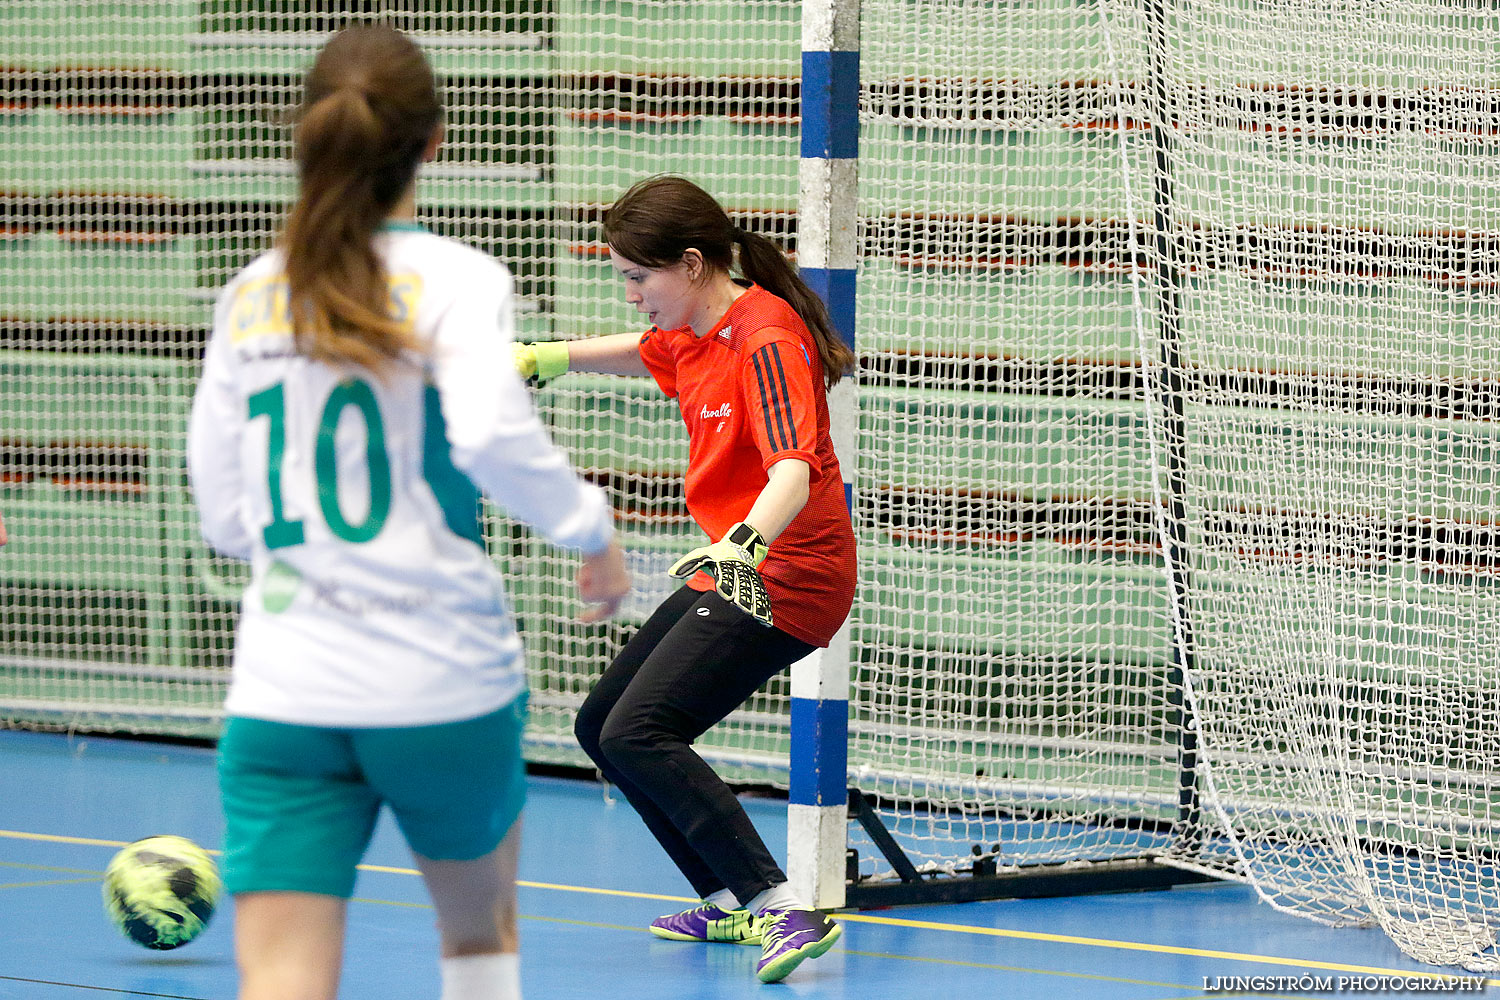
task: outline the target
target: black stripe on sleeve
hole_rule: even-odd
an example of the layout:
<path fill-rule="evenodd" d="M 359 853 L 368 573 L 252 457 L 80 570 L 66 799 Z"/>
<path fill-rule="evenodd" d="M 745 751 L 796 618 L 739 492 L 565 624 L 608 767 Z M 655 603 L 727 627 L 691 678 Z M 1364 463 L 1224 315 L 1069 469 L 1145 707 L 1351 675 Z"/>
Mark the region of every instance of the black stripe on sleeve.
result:
<path fill-rule="evenodd" d="M 766 349 L 771 351 L 771 356 L 775 363 L 777 380 L 780 387 L 780 393 L 779 398 L 781 409 L 778 414 L 778 424 L 781 412 L 784 412 L 786 421 L 790 436 L 790 449 L 797 449 L 799 445 L 793 412 L 790 404 L 791 400 L 779 351 L 774 349 L 774 345 L 768 345 Z"/>
<path fill-rule="evenodd" d="M 776 430 L 772 423 L 772 406 L 768 399 L 768 388 L 769 374 L 761 359 L 766 350 L 762 349 L 751 357 L 754 368 L 761 396 L 763 418 L 765 422 L 768 442 L 778 451 L 786 449 L 785 438 L 783 434 L 779 446 Z M 774 384 L 770 389 L 774 393 Z"/>
<path fill-rule="evenodd" d="M 762 402 L 769 430 L 773 412 L 779 445 L 778 450 L 787 450 L 796 447 L 795 425 L 792 421 L 783 377 L 779 386 L 771 367 L 773 361 L 780 368 L 779 356 L 774 345 L 767 345 L 754 355 L 758 372 L 763 373 L 762 390 Z"/>

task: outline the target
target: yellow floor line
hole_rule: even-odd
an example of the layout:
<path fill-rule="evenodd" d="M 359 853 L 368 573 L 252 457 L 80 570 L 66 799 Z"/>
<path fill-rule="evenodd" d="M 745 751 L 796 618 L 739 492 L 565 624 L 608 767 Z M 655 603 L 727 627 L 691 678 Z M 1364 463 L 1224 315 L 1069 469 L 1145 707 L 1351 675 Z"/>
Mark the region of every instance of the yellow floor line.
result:
<path fill-rule="evenodd" d="M 529 888 L 535 888 L 553 891 L 577 892 L 673 902 L 679 902 L 695 904 L 700 901 L 695 897 L 686 897 L 630 891 L 574 886 L 559 884 L 524 881 L 518 881 L 518 885 Z"/>
<path fill-rule="evenodd" d="M 673 902 L 698 903 L 698 898 L 591 887 L 585 887 L 521 880 L 516 883 L 521 887 L 567 892 L 572 892 L 633 898 L 650 899 Z M 358 866 L 359 870 L 379 873 L 420 876 L 420 872 L 416 869 L 362 864 Z"/>
<path fill-rule="evenodd" d="M 1085 973 L 948 959 L 892 953 L 871 952 L 845 948 L 845 954 L 867 957 L 922 963 L 947 965 L 986 970 L 1044 975 L 1083 980 L 1187 990 L 1201 991 L 1199 987 L 1182 984 L 1124 978 L 1092 973 Z"/>
<path fill-rule="evenodd" d="M 72 879 L 66 879 L 13 883 L 0 883 L 0 890 L 78 884 L 98 882 L 99 878 L 76 878 Z"/>
<path fill-rule="evenodd" d="M 1186 947 L 1006 929 L 878 916 L 858 913 L 837 913 L 839 921 L 993 937 L 1215 959 L 1298 968 L 1376 975 L 1446 979 L 1460 978 L 1460 974 L 1445 971 L 1405 970 Z M 527 881 L 522 880 L 517 885 L 528 888 L 679 902 L 697 902 L 688 897 Z M 90 846 L 122 847 L 127 842 L 0 830 L 1 838 Z M 374 865 L 359 865 L 360 870 L 386 874 L 419 875 L 417 869 Z M 1500 979 L 1485 980 L 1485 986 L 1500 986 Z"/>
<path fill-rule="evenodd" d="M 1263 964 L 1377 975 L 1442 979 L 1470 978 L 1461 974 L 1443 971 L 1405 970 L 1327 962 L 1309 959 L 1292 959 L 1252 954 L 1066 935 L 914 920 L 858 914 L 837 914 L 840 920 L 928 930 L 963 933 L 995 937 L 1081 945 L 1114 949 L 1250 962 Z M 1487 980 L 1486 985 L 1500 985 L 1500 980 Z"/>
<path fill-rule="evenodd" d="M 78 845 L 123 847 L 129 842 L 52 835 L 0 830 L 0 838 L 4 838 Z"/>
<path fill-rule="evenodd" d="M 1194 995 L 1201 994 L 1201 985 L 1181 984 L 1116 977 L 1093 973 L 1085 973 L 901 954 L 865 951 L 846 948 L 843 953 L 863 957 L 1068 978 L 1182 990 Z M 624 925 L 530 914 L 519 914 L 521 920 L 569 925 L 636 933 L 648 933 L 647 928 L 639 925 Z M 401 907 L 431 909 L 431 904 L 402 902 L 370 898 L 355 898 L 350 901 L 370 905 L 388 905 Z M 1259 1000 L 1296 1000 L 1279 994 L 1251 993 L 1228 993 L 1223 995 L 1228 1000 L 1253 997 Z M 687 899 L 683 897 L 665 897 L 649 894 L 616 892 L 609 890 L 596 890 L 611 894 L 670 899 Z M 539 886 L 578 892 L 595 892 L 589 888 L 532 883 Z M 837 914 L 836 919 L 844 919 L 850 915 Z"/>
<path fill-rule="evenodd" d="M 63 867 L 26 864 L 0 861 L 0 868 L 7 868 L 34 871 L 42 871 L 54 873 L 84 876 L 91 876 L 95 879 L 101 879 L 105 873 L 101 870 L 68 868 Z"/>
<path fill-rule="evenodd" d="M 1052 976 L 1122 984 L 1139 985 L 1199 992 L 1201 987 L 1186 984 L 1130 979 L 1091 973 L 1085 973 L 911 955 L 864 951 L 845 948 L 843 953 L 855 956 L 988 970 Z M 519 914 L 522 920 L 604 929 L 633 933 L 648 933 L 648 928 L 638 925 L 624 925 L 530 914 Z M 415 908 L 431 909 L 431 904 L 402 902 L 370 898 L 355 898 L 350 901 L 370 905 L 386 905 Z M 569 886 L 545 886 L 570 891 L 589 892 L 594 890 Z M 678 897 L 660 897 L 637 893 L 612 893 L 620 895 L 648 896 L 652 898 L 682 898 Z"/>

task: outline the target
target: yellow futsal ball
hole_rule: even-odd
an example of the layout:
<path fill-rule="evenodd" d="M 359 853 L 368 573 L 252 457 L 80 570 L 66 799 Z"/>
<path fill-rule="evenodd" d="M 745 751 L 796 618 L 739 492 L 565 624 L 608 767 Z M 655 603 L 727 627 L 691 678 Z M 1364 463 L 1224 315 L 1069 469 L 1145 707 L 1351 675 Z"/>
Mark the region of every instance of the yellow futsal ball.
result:
<path fill-rule="evenodd" d="M 184 945 L 198 936 L 210 920 L 223 887 L 214 862 L 204 850 L 191 841 L 178 836 L 162 835 L 141 839 L 122 848 L 109 863 L 103 880 L 103 897 L 107 916 L 126 936 L 149 949 L 168 950 Z"/>

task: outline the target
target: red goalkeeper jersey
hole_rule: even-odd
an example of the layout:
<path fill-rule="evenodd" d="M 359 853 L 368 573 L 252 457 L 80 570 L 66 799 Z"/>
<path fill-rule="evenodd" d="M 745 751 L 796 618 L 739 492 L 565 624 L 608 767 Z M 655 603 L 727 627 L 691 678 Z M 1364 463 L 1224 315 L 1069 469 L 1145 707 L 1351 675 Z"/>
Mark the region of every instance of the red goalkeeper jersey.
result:
<path fill-rule="evenodd" d="M 851 608 L 856 578 L 855 545 L 840 469 L 831 441 L 823 371 L 813 337 L 795 311 L 785 301 L 752 284 L 711 331 L 699 339 L 689 329 L 648 331 L 640 338 L 639 354 L 663 391 L 677 400 L 689 433 L 689 466 L 686 479 L 686 501 L 690 514 L 714 542 L 720 540 L 731 525 L 744 519 L 768 480 L 767 468 L 785 458 L 807 461 L 811 471 L 808 502 L 770 547 L 760 571 L 770 597 L 775 626 L 816 646 L 827 646 Z M 687 584 L 697 590 L 713 590 L 713 580 L 701 572 Z"/>

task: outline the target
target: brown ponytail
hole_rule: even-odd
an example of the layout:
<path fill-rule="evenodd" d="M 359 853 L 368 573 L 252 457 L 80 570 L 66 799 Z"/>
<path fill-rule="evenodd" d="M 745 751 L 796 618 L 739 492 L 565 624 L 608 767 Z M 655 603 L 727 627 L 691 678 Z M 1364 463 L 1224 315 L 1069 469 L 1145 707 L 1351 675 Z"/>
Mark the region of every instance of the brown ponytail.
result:
<path fill-rule="evenodd" d="M 442 116 L 432 73 L 420 49 L 403 34 L 385 25 L 366 24 L 344 28 L 325 45 L 308 74 L 296 129 L 296 155 L 300 180 L 299 196 L 279 242 L 285 253 L 293 327 L 298 350 L 308 357 L 335 362 L 350 362 L 379 372 L 405 350 L 419 347 L 408 329 L 390 316 L 388 280 L 374 246 L 375 236 L 410 184 Z"/>
<path fill-rule="evenodd" d="M 814 338 L 825 375 L 826 386 L 830 388 L 852 370 L 856 359 L 852 350 L 833 328 L 824 301 L 806 285 L 776 243 L 764 236 L 740 230 L 738 236 L 741 269 L 747 278 L 788 302 L 807 325 Z"/>
<path fill-rule="evenodd" d="M 798 313 L 814 338 L 828 388 L 834 385 L 855 366 L 855 354 L 833 328 L 824 303 L 801 279 L 778 245 L 769 238 L 738 229 L 711 195 L 683 177 L 667 175 L 640 180 L 609 208 L 603 219 L 603 237 L 610 247 L 631 261 L 652 269 L 677 265 L 688 248 L 696 248 L 710 267 L 730 273 L 736 244 L 740 249 L 739 264 L 745 277 L 787 302 Z"/>

